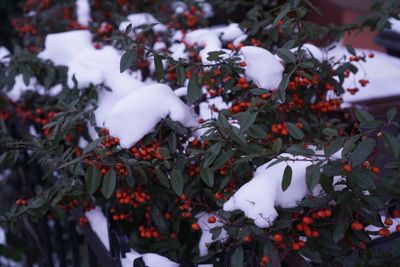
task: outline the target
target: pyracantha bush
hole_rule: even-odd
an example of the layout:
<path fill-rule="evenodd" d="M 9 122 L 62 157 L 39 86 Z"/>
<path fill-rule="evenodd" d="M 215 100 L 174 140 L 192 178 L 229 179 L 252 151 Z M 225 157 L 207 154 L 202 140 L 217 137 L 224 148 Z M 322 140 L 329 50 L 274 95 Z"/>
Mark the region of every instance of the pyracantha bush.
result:
<path fill-rule="evenodd" d="M 348 31 L 366 28 L 381 30 L 398 7 L 398 1 L 376 1 L 369 15 L 352 24 L 341 26 L 322 26 L 308 20 L 309 14 L 320 11 L 309 1 L 107 1 L 60 1 L 26 0 L 12 22 L 17 46 L 11 55 L 0 60 L 0 145 L 2 221 L 17 229 L 23 229 L 44 218 L 58 223 L 71 216 L 73 209 L 89 213 L 99 205 L 111 224 L 122 228 L 130 238 L 131 247 L 140 253 L 157 253 L 175 262 L 211 263 L 215 266 L 277 266 L 283 261 L 301 255 L 314 266 L 396 266 L 399 262 L 397 249 L 382 251 L 370 245 L 372 238 L 387 236 L 400 228 L 397 223 L 399 215 L 400 135 L 396 108 L 390 108 L 384 118 L 376 118 L 364 109 L 342 109 L 343 93 L 355 94 L 368 84 L 368 78 L 356 80 L 352 88 L 343 88 L 344 80 L 353 78 L 364 61 L 373 60 L 373 53 L 365 54 L 348 47 L 349 56 L 333 57 L 311 44 L 328 37 L 332 42 Z M 23 237 L 10 230 L 8 235 L 14 248 L 2 247 L 3 254 L 18 260 L 21 254 L 34 252 L 21 244 Z M 82 213 L 78 224 L 94 223 Z M 230 21 L 236 21 L 226 26 L 216 25 Z"/>

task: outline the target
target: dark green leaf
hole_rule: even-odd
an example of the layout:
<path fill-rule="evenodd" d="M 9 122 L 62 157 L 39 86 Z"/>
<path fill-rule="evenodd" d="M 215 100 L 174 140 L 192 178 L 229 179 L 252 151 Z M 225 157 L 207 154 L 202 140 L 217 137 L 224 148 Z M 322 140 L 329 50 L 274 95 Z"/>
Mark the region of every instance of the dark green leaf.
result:
<path fill-rule="evenodd" d="M 171 182 L 172 188 L 177 195 L 180 196 L 183 194 L 184 181 L 183 177 L 179 171 L 175 169 L 173 170 L 172 170 L 170 174 L 171 176 Z"/>
<path fill-rule="evenodd" d="M 235 251 L 232 255 L 231 260 L 230 258 L 231 267 L 243 267 L 244 265 L 244 252 L 242 247 L 240 246 L 238 246 L 235 250 Z"/>
<path fill-rule="evenodd" d="M 285 168 L 283 175 L 282 181 L 281 183 L 282 191 L 286 191 L 286 189 L 290 186 L 292 179 L 292 169 L 288 164 Z"/>
<path fill-rule="evenodd" d="M 192 72 L 192 74 L 189 81 L 188 88 L 187 96 L 188 104 L 192 104 L 198 100 L 202 95 L 202 93 L 198 75 L 196 72 Z"/>
<path fill-rule="evenodd" d="M 122 73 L 128 69 L 136 64 L 137 57 L 137 53 L 136 49 L 129 49 L 131 50 L 127 50 L 122 56 L 120 62 L 120 72 Z"/>
<path fill-rule="evenodd" d="M 396 107 L 393 107 L 389 109 L 386 114 L 387 119 L 389 123 L 393 121 L 392 120 L 396 117 L 398 111 Z"/>
<path fill-rule="evenodd" d="M 116 185 L 116 175 L 114 170 L 112 169 L 110 169 L 105 175 L 103 179 L 103 182 L 102 191 L 105 198 L 109 199 L 112 195 L 115 189 Z"/>
<path fill-rule="evenodd" d="M 277 138 L 277 140 L 276 138 L 272 145 L 272 149 L 274 153 L 275 154 L 279 154 L 282 148 L 283 144 L 283 142 L 281 138 Z"/>
<path fill-rule="evenodd" d="M 312 165 L 307 167 L 306 170 L 306 182 L 308 190 L 311 192 L 319 182 L 321 174 L 319 164 L 317 165 Z"/>
<path fill-rule="evenodd" d="M 295 124 L 291 123 L 287 123 L 288 130 L 290 135 L 291 136 L 295 139 L 298 140 L 302 140 L 304 138 L 304 134 L 301 129 L 298 128 Z"/>
<path fill-rule="evenodd" d="M 375 139 L 369 138 L 367 138 L 358 144 L 351 154 L 351 158 L 352 166 L 356 166 L 360 165 L 363 161 L 365 161 L 372 152 L 375 147 L 376 143 Z"/>
<path fill-rule="evenodd" d="M 168 178 L 164 172 L 158 167 L 156 167 L 156 175 L 159 180 L 161 184 L 167 188 L 171 187 L 170 186 L 170 183 Z"/>
<path fill-rule="evenodd" d="M 203 181 L 210 187 L 212 187 L 214 184 L 214 174 L 211 169 L 207 168 L 200 167 L 200 175 Z"/>
<path fill-rule="evenodd" d="M 85 178 L 85 183 L 86 189 L 89 194 L 94 194 L 94 193 L 98 188 L 101 182 L 101 177 L 100 172 L 95 165 L 90 165 L 87 170 Z"/>
<path fill-rule="evenodd" d="M 286 62 L 290 63 L 294 63 L 296 61 L 296 57 L 289 49 L 285 48 L 284 48 L 277 49 L 277 55 Z"/>
<path fill-rule="evenodd" d="M 102 137 L 99 138 L 89 143 L 83 150 L 83 154 L 86 154 L 91 151 L 95 148 L 102 142 L 104 138 Z"/>
<path fill-rule="evenodd" d="M 156 80 L 159 82 L 162 78 L 164 74 L 164 68 L 162 63 L 162 59 L 160 55 L 156 53 L 154 55 L 154 60 L 156 75 Z"/>

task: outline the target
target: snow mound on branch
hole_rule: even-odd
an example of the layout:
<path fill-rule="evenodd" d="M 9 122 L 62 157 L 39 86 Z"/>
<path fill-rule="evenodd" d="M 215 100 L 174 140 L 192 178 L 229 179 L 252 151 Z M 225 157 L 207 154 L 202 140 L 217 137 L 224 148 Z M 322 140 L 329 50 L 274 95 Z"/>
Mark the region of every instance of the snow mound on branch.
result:
<path fill-rule="evenodd" d="M 220 35 L 221 40 L 225 42 L 229 42 L 233 41 L 239 37 L 243 35 L 245 35 L 242 29 L 240 28 L 238 23 L 231 23 L 228 25 L 224 25 L 212 27 L 211 30 L 215 32 L 219 37 Z"/>
<path fill-rule="evenodd" d="M 109 85 L 112 91 L 102 90 L 98 93 L 98 108 L 94 111 L 97 126 L 102 127 L 107 116 L 112 108 L 122 99 L 130 94 L 135 90 L 141 87 L 145 86 L 145 84 L 139 80 L 134 78 L 126 73 L 112 73 L 107 75 L 105 80 L 105 84 Z"/>
<path fill-rule="evenodd" d="M 121 259 L 121 266 L 124 267 L 132 267 L 135 259 L 142 257 L 145 264 L 149 267 L 160 267 L 158 266 L 167 267 L 177 267 L 180 265 L 165 257 L 152 253 L 140 254 L 134 250 L 132 249 L 131 248 L 131 252 L 126 253 L 125 257 Z"/>
<path fill-rule="evenodd" d="M 269 167 L 271 161 L 257 168 L 252 179 L 244 185 L 224 204 L 223 209 L 227 211 L 242 210 L 246 217 L 253 219 L 255 224 L 259 227 L 263 228 L 270 227 L 278 215 L 275 206 L 279 206 L 283 208 L 289 208 L 297 206 L 297 203 L 303 199 L 307 193 L 307 188 L 305 179 L 306 173 L 306 168 L 311 165 L 311 161 L 303 161 L 307 158 L 284 153 L 279 156 L 289 158 L 288 162 L 281 162 Z M 293 171 L 291 185 L 283 192 L 281 186 L 284 169 L 289 164 Z"/>
<path fill-rule="evenodd" d="M 45 49 L 40 53 L 38 55 L 39 58 L 52 60 L 56 65 L 66 65 L 78 54 L 88 47 L 92 47 L 91 39 L 91 33 L 86 30 L 78 30 L 76 31 L 71 31 L 59 33 L 49 34 L 46 36 L 45 43 Z"/>
<path fill-rule="evenodd" d="M 208 253 L 208 247 L 211 243 L 216 242 L 220 240 L 222 240 L 228 237 L 227 232 L 223 229 L 222 228 L 220 235 L 214 241 L 212 238 L 212 234 L 210 230 L 216 227 L 224 226 L 222 222 L 218 220 L 214 223 L 208 223 L 208 218 L 211 216 L 215 216 L 215 214 L 202 212 L 203 213 L 199 213 L 196 217 L 198 219 L 197 223 L 198 223 L 202 232 L 201 237 L 199 241 L 199 255 L 202 256 L 206 256 Z"/>
<path fill-rule="evenodd" d="M 9 55 L 10 55 L 10 53 L 8 49 L 4 47 L 0 47 L 0 62 L 7 63 L 9 62 L 9 58 L 4 58 Z"/>
<path fill-rule="evenodd" d="M 280 62 L 274 57 L 274 55 L 267 50 L 259 47 L 253 46 L 243 46 L 240 50 L 243 55 L 246 66 L 245 72 L 246 76 L 252 80 L 258 87 L 266 89 L 276 89 L 279 85 L 282 79 L 282 75 L 284 68 Z"/>
<path fill-rule="evenodd" d="M 196 45 L 203 46 L 204 48 L 200 50 L 199 54 L 202 60 L 202 64 L 207 64 L 211 62 L 207 60 L 208 54 L 209 52 L 216 51 L 220 51 L 222 47 L 222 45 L 217 33 L 210 29 L 199 29 L 190 32 L 186 34 L 185 39 L 186 42 L 191 45 Z"/>
<path fill-rule="evenodd" d="M 108 225 L 107 220 L 102 211 L 100 207 L 97 206 L 96 208 L 89 211 L 84 214 L 87 218 L 91 228 L 96 233 L 100 240 L 108 251 L 110 250 L 108 231 Z"/>
<path fill-rule="evenodd" d="M 400 20 L 398 20 L 394 18 L 390 18 L 389 21 L 391 24 L 391 30 L 396 32 L 400 33 Z"/>
<path fill-rule="evenodd" d="M 147 134 L 153 130 L 157 123 L 168 116 L 170 116 L 172 120 L 181 122 L 185 127 L 196 127 L 197 123 L 186 104 L 181 101 L 174 93 L 171 88 L 166 85 L 160 84 L 152 84 L 140 88 L 121 100 L 111 109 L 109 114 L 105 120 L 105 127 L 109 130 L 111 135 L 120 138 L 121 147 L 128 148 L 132 146 Z"/>
<path fill-rule="evenodd" d="M 322 51 L 321 50 L 321 49 L 314 45 L 309 43 L 305 43 L 299 48 L 304 51 L 305 51 L 305 53 L 306 57 L 310 58 L 314 58 L 318 61 L 321 62 L 324 60 L 324 56 Z M 298 47 L 296 47 L 289 50 L 293 53 L 295 53 L 298 51 Z"/>
<path fill-rule="evenodd" d="M 171 55 L 174 60 L 179 60 L 180 58 L 188 60 L 187 59 L 189 58 L 188 54 L 186 50 L 186 47 L 184 43 L 175 43 L 169 47 L 169 49 L 172 53 Z"/>
<path fill-rule="evenodd" d="M 88 26 L 90 21 L 91 21 L 90 9 L 90 5 L 88 0 L 76 0 L 76 5 L 77 21 L 80 25 L 87 26 Z"/>
<path fill-rule="evenodd" d="M 148 13 L 134 13 L 136 14 L 131 14 L 126 17 L 127 21 L 124 21 L 120 23 L 119 28 L 120 31 L 124 32 L 129 24 L 132 24 L 132 28 L 149 25 L 152 24 L 156 23 L 158 24 L 153 27 L 154 32 L 163 32 L 167 30 L 167 27 L 159 22 L 154 16 Z"/>

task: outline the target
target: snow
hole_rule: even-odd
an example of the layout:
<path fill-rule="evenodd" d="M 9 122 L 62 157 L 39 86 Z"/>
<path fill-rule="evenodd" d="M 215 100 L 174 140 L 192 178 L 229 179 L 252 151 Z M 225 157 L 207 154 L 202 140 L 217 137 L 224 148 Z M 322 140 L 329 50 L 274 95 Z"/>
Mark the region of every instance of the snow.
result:
<path fill-rule="evenodd" d="M 389 226 L 387 224 L 386 226 L 390 233 L 394 233 L 397 232 L 396 229 L 397 224 L 400 223 L 396 220 L 393 220 L 393 224 Z M 383 227 L 378 227 L 373 225 L 369 225 L 365 227 L 365 231 L 378 231 Z M 370 235 L 371 240 L 372 239 L 376 239 L 382 237 L 378 235 Z M 382 225 L 387 217 L 385 215 L 381 215 L 381 219 Z"/>
<path fill-rule="evenodd" d="M 196 45 L 203 46 L 204 48 L 200 50 L 199 54 L 202 60 L 202 64 L 207 64 L 211 62 L 207 60 L 208 54 L 209 52 L 221 50 L 222 46 L 221 42 L 216 32 L 210 29 L 199 29 L 190 32 L 186 34 L 185 39 L 186 42 L 191 45 Z"/>
<path fill-rule="evenodd" d="M 108 251 L 110 250 L 109 238 L 108 233 L 108 225 L 107 220 L 102 211 L 100 207 L 96 206 L 96 208 L 89 211 L 84 214 L 87 218 L 91 228 L 96 233 L 100 240 Z"/>
<path fill-rule="evenodd" d="M 127 16 L 127 21 L 124 21 L 120 23 L 119 28 L 120 31 L 124 32 L 128 25 L 131 24 L 133 29 L 137 27 L 149 25 L 154 23 L 158 23 L 152 29 L 156 32 L 163 32 L 167 30 L 167 27 L 159 22 L 154 16 L 148 13 L 134 13 L 136 14 L 131 14 Z M 138 28 L 136 31 L 140 31 Z"/>
<path fill-rule="evenodd" d="M 239 37 L 245 35 L 241 28 L 240 28 L 238 23 L 230 23 L 229 25 L 225 25 L 215 26 L 210 29 L 215 32 L 219 37 L 220 35 L 221 40 L 225 42 L 231 42 L 238 38 Z"/>
<path fill-rule="evenodd" d="M 78 30 L 76 31 L 71 31 L 59 33 L 49 34 L 46 36 L 45 43 L 45 49 L 40 53 L 38 55 L 39 58 L 52 60 L 56 65 L 66 65 L 78 54 L 84 49 L 92 46 L 91 38 L 91 33 L 86 30 Z"/>
<path fill-rule="evenodd" d="M 2 46 L 0 46 L 0 62 L 4 63 L 8 63 L 9 62 L 9 58 L 4 58 L 9 55 L 10 55 L 10 53 L 8 49 Z"/>
<path fill-rule="evenodd" d="M 121 266 L 124 267 L 132 267 L 135 259 L 142 257 L 145 264 L 149 267 L 160 267 L 158 266 L 167 267 L 177 267 L 180 265 L 165 257 L 152 253 L 140 254 L 135 251 L 135 250 L 131 249 L 131 252 L 126 253 L 124 258 L 121 257 Z"/>
<path fill-rule="evenodd" d="M 105 127 L 109 130 L 111 135 L 119 138 L 121 146 L 125 148 L 129 148 L 151 131 L 161 119 L 165 118 L 169 115 L 172 120 L 181 122 L 185 127 L 196 127 L 197 123 L 186 104 L 181 101 L 174 93 L 171 88 L 163 84 L 152 84 L 140 88 L 118 102 L 110 111 L 105 120 Z"/>
<path fill-rule="evenodd" d="M 6 236 L 5 231 L 1 226 L 0 228 L 0 245 L 6 245 Z"/>
<path fill-rule="evenodd" d="M 271 162 L 262 165 L 255 171 L 253 179 L 248 182 L 244 185 L 224 204 L 223 209 L 227 211 L 242 210 L 246 217 L 253 219 L 257 226 L 263 228 L 270 227 L 278 215 L 275 206 L 279 206 L 283 208 L 289 208 L 297 206 L 297 202 L 301 201 L 307 194 L 307 188 L 305 180 L 306 172 L 306 168 L 311 165 L 311 161 L 302 161 L 307 158 L 300 156 L 295 156 L 284 153 L 279 156 L 301 161 L 293 161 L 281 162 L 268 168 Z M 285 191 L 282 191 L 281 184 L 284 170 L 287 165 L 291 167 L 293 172 L 291 184 Z"/>
<path fill-rule="evenodd" d="M 391 30 L 396 32 L 400 33 L 400 20 L 398 20 L 394 18 L 390 18 L 389 21 L 391 24 Z"/>
<path fill-rule="evenodd" d="M 254 82 L 258 87 L 266 89 L 277 89 L 282 79 L 282 75 L 284 68 L 280 62 L 274 57 L 274 55 L 267 50 L 259 47 L 253 46 L 245 46 L 240 49 L 240 52 L 244 55 L 244 60 L 247 65 L 245 71 L 246 76 Z"/>
<path fill-rule="evenodd" d="M 27 85 L 26 86 L 23 80 L 23 75 L 21 74 L 19 74 L 15 76 L 15 82 L 13 88 L 9 91 L 7 93 L 8 97 L 14 101 L 15 101 L 19 100 L 21 96 L 24 92 L 29 90 L 33 90 L 38 86 L 37 81 L 36 77 L 35 79 L 34 77 L 29 79 L 29 84 Z"/>
<path fill-rule="evenodd" d="M 361 62 L 360 64 L 356 64 L 359 70 L 355 75 L 351 74 L 349 78 L 345 79 L 344 85 L 344 89 L 357 87 L 359 90 L 358 94 L 352 95 L 347 92 L 343 95 L 344 103 L 352 103 L 360 101 L 400 95 L 400 91 L 398 87 L 400 83 L 400 59 L 395 57 L 390 56 L 384 53 L 377 51 L 361 49 L 355 49 L 357 54 L 357 55 L 368 54 L 372 51 L 375 56 L 371 59 L 367 58 L 367 62 Z M 338 59 L 344 55 L 349 56 L 349 54 L 344 46 L 337 46 L 336 48 L 328 52 L 329 57 L 333 56 Z M 357 80 L 368 79 L 370 83 L 365 87 L 361 87 Z"/>
<path fill-rule="evenodd" d="M 172 53 L 171 56 L 174 60 L 178 61 L 181 58 L 187 60 L 189 57 L 187 52 L 186 51 L 186 47 L 184 43 L 173 43 L 169 48 L 169 49 Z"/>
<path fill-rule="evenodd" d="M 305 51 L 305 53 L 306 57 L 310 58 L 314 58 L 320 62 L 324 61 L 324 57 L 323 53 L 320 48 L 319 48 L 312 44 L 308 43 L 304 43 L 300 48 L 301 50 Z M 290 49 L 291 52 L 295 53 L 298 51 L 298 47 L 297 47 Z"/>
<path fill-rule="evenodd" d="M 203 213 L 199 213 L 196 217 L 198 219 L 197 223 L 198 223 L 202 232 L 201 237 L 199 243 L 199 255 L 203 257 L 207 255 L 208 253 L 208 247 L 211 243 L 222 240 L 228 237 L 227 233 L 223 228 L 221 231 L 220 235 L 214 241 L 212 238 L 212 234 L 210 231 L 210 229 L 217 227 L 223 226 L 223 223 L 219 220 L 218 220 L 214 223 L 208 223 L 208 218 L 211 216 L 216 216 L 215 214 L 202 212 Z"/>
<path fill-rule="evenodd" d="M 112 91 L 103 90 L 98 93 L 98 107 L 95 112 L 96 123 L 99 127 L 103 126 L 105 119 L 115 104 L 138 88 L 145 86 L 146 85 L 142 82 L 125 73 L 111 73 L 104 78 L 106 78 L 105 83 L 111 87 Z"/>
<path fill-rule="evenodd" d="M 87 26 L 88 26 L 90 21 L 91 21 L 90 9 L 90 5 L 88 0 L 76 0 L 76 7 L 77 17 L 77 21 L 80 25 Z"/>

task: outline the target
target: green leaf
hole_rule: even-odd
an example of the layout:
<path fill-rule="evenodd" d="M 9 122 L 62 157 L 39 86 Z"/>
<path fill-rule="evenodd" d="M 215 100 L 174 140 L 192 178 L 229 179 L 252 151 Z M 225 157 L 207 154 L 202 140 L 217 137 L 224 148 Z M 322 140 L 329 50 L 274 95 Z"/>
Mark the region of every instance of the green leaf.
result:
<path fill-rule="evenodd" d="M 235 153 L 235 151 L 231 150 L 227 151 L 225 151 L 221 152 L 219 156 L 218 156 L 214 162 L 213 167 L 213 169 L 218 169 L 222 167 Z"/>
<path fill-rule="evenodd" d="M 376 143 L 375 139 L 369 138 L 367 138 L 358 144 L 355 149 L 351 152 L 351 157 L 352 167 L 360 165 L 363 161 L 365 161 L 372 152 L 375 147 Z"/>
<path fill-rule="evenodd" d="M 136 64 L 137 57 L 137 53 L 136 49 L 128 49 L 122 56 L 120 62 L 120 72 L 122 73 L 128 69 Z"/>
<path fill-rule="evenodd" d="M 363 190 L 367 190 L 372 189 L 373 191 L 376 187 L 376 186 L 374 181 L 376 177 L 376 175 L 369 170 L 365 169 L 355 169 L 351 174 L 350 176 L 350 180 L 356 184 L 359 188 Z"/>
<path fill-rule="evenodd" d="M 205 159 L 203 165 L 206 168 L 210 166 L 214 161 L 217 157 L 222 147 L 222 142 L 218 142 L 210 147 L 205 157 Z"/>
<path fill-rule="evenodd" d="M 359 109 L 361 110 L 356 110 L 355 114 L 358 120 L 362 123 L 366 123 L 371 122 L 375 120 L 374 116 L 367 111 L 365 110 L 363 110 Z"/>
<path fill-rule="evenodd" d="M 289 13 L 291 9 L 289 4 L 286 4 L 282 6 L 280 12 L 276 17 L 273 23 L 273 26 L 276 26 L 279 21 L 283 18 Z"/>
<path fill-rule="evenodd" d="M 117 180 L 115 172 L 113 169 L 110 169 L 105 175 L 103 179 L 103 183 L 102 190 L 103 194 L 106 199 L 109 199 L 112 195 L 115 189 L 116 185 L 116 180 Z"/>
<path fill-rule="evenodd" d="M 214 174 L 211 169 L 207 168 L 205 168 L 202 166 L 201 165 L 200 172 L 200 176 L 203 181 L 210 187 L 212 187 L 214 184 Z"/>
<path fill-rule="evenodd" d="M 88 169 L 87 170 L 85 178 L 85 184 L 87 192 L 92 195 L 98 188 L 101 182 L 101 177 L 100 172 L 95 165 L 90 165 Z"/>
<path fill-rule="evenodd" d="M 393 120 L 396 116 L 398 112 L 398 111 L 396 107 L 393 107 L 389 109 L 386 114 L 387 119 L 389 123 L 393 121 Z"/>
<path fill-rule="evenodd" d="M 172 188 L 177 195 L 180 196 L 183 194 L 184 181 L 183 177 L 179 171 L 175 169 L 173 170 L 172 170 L 170 174 L 171 178 L 171 182 Z"/>
<path fill-rule="evenodd" d="M 288 130 L 290 135 L 291 136 L 295 139 L 298 140 L 302 140 L 304 138 L 304 134 L 301 129 L 298 128 L 295 124 L 291 123 L 287 123 Z"/>
<path fill-rule="evenodd" d="M 342 148 L 346 139 L 343 137 L 338 137 L 329 144 L 329 145 L 324 148 L 325 154 L 325 155 L 329 157 L 338 151 Z"/>
<path fill-rule="evenodd" d="M 180 65 L 177 65 L 176 69 L 177 83 L 179 85 L 184 85 L 186 77 L 185 73 L 185 69 L 182 65 L 178 64 Z"/>
<path fill-rule="evenodd" d="M 319 182 L 321 174 L 320 170 L 320 166 L 319 164 L 317 165 L 312 165 L 307 167 L 306 170 L 306 182 L 308 190 L 311 192 Z"/>
<path fill-rule="evenodd" d="M 99 138 L 89 143 L 83 150 L 83 154 L 86 154 L 91 151 L 95 148 L 102 142 L 104 138 L 102 137 Z"/>
<path fill-rule="evenodd" d="M 384 141 L 385 139 L 385 145 L 386 149 L 392 153 L 396 160 L 397 159 L 399 158 L 400 150 L 400 136 L 399 134 L 397 138 L 390 134 L 390 133 L 383 131 Z"/>
<path fill-rule="evenodd" d="M 338 130 L 333 128 L 326 128 L 322 131 L 325 135 L 330 136 L 337 136 L 338 134 Z"/>
<path fill-rule="evenodd" d="M 283 142 L 281 138 L 277 138 L 277 140 L 276 138 L 272 145 L 272 150 L 274 153 L 275 154 L 279 154 L 283 146 Z"/>
<path fill-rule="evenodd" d="M 249 127 L 253 125 L 258 115 L 258 112 L 253 112 L 245 111 L 247 112 L 243 112 L 240 117 L 239 122 L 240 127 L 240 131 L 243 132 L 249 128 Z"/>
<path fill-rule="evenodd" d="M 286 62 L 290 63 L 294 63 L 296 61 L 296 57 L 289 49 L 285 48 L 280 48 L 276 51 L 278 56 Z"/>
<path fill-rule="evenodd" d="M 125 35 L 129 34 L 131 32 L 132 28 L 132 23 L 131 23 L 126 27 L 125 31 Z"/>
<path fill-rule="evenodd" d="M 292 178 L 292 169 L 288 164 L 285 168 L 283 175 L 282 181 L 281 183 L 282 191 L 286 191 L 286 189 L 290 186 Z"/>
<path fill-rule="evenodd" d="M 232 255 L 231 260 L 230 258 L 231 267 L 243 267 L 244 265 L 244 252 L 242 246 L 238 246 L 235 250 L 235 251 Z"/>
<path fill-rule="evenodd" d="M 164 172 L 157 166 L 156 169 L 156 175 L 159 180 L 161 184 L 167 188 L 171 187 L 170 186 L 170 182 L 168 178 Z"/>
<path fill-rule="evenodd" d="M 159 82 L 162 78 L 164 74 L 164 68 L 162 63 L 162 59 L 160 55 L 156 53 L 154 55 L 154 60 L 156 75 L 156 80 Z"/>
<path fill-rule="evenodd" d="M 188 104 L 192 104 L 198 100 L 202 95 L 202 93 L 198 75 L 197 73 L 193 71 L 189 81 L 188 88 L 187 96 Z"/>
<path fill-rule="evenodd" d="M 222 55 L 226 54 L 226 52 L 222 51 L 210 51 L 212 52 L 208 52 L 208 55 L 207 60 L 210 61 L 215 61 L 222 60 Z"/>

